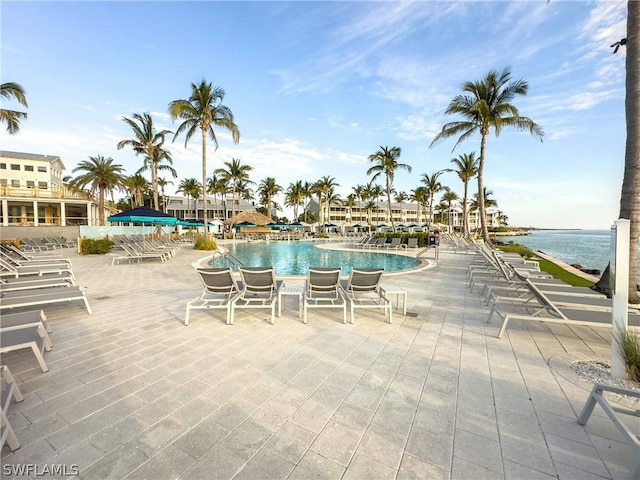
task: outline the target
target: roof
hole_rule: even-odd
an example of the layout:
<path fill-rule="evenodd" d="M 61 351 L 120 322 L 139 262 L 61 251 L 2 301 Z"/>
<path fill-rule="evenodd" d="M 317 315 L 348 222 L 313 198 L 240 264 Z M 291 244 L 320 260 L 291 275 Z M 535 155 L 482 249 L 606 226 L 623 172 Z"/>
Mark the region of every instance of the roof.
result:
<path fill-rule="evenodd" d="M 225 221 L 225 225 L 234 225 L 246 221 L 250 222 L 259 226 L 263 226 L 269 223 L 273 222 L 273 220 L 266 216 L 258 212 L 240 212 L 233 217 Z"/>
<path fill-rule="evenodd" d="M 57 161 L 61 164 L 63 169 L 65 169 L 64 165 L 60 157 L 56 155 L 48 155 L 38 154 L 0 150 L 0 158 L 8 158 L 28 160 L 37 161 L 42 161 L 52 163 Z"/>

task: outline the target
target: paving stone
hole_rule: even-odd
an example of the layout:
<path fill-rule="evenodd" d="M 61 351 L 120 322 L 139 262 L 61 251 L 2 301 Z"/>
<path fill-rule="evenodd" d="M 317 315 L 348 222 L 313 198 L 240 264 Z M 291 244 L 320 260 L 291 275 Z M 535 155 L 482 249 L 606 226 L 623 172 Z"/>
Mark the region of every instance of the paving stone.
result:
<path fill-rule="evenodd" d="M 132 472 L 127 476 L 127 480 L 141 479 L 163 479 L 178 478 L 192 466 L 196 463 L 196 459 L 190 456 L 182 450 L 171 445 L 165 449 Z"/>
<path fill-rule="evenodd" d="M 405 453 L 402 459 L 397 477 L 397 480 L 449 480 L 450 477 L 448 471 L 428 462 L 422 460 L 409 454 Z"/>
<path fill-rule="evenodd" d="M 344 480 L 370 478 L 385 479 L 394 479 L 398 471 L 394 469 L 362 454 L 356 454 L 354 458 L 345 472 L 343 478 Z"/>
<path fill-rule="evenodd" d="M 265 447 L 273 450 L 280 456 L 293 464 L 297 464 L 316 437 L 316 434 L 292 423 L 287 422 L 269 439 Z"/>
<path fill-rule="evenodd" d="M 345 467 L 312 451 L 308 451 L 296 466 L 288 478 L 288 480 L 306 480 L 310 479 L 319 480 L 337 480 L 342 479 L 345 471 Z"/>

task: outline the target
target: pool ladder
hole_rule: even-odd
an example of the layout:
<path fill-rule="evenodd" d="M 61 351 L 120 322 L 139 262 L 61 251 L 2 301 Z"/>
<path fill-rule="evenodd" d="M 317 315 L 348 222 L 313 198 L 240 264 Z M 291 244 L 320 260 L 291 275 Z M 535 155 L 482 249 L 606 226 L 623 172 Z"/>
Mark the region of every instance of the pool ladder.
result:
<path fill-rule="evenodd" d="M 243 267 L 244 263 L 242 262 L 233 255 L 227 252 L 222 253 L 218 251 L 216 251 L 213 256 L 214 258 L 217 256 L 221 257 L 224 264 L 229 263 L 232 268 L 236 268 Z"/>

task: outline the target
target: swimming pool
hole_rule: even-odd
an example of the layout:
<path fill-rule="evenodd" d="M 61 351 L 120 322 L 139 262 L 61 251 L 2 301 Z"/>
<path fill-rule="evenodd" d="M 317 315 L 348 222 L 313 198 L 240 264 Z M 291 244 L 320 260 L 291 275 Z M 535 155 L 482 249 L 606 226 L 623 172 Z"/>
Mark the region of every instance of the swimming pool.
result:
<path fill-rule="evenodd" d="M 260 242 L 228 244 L 223 246 L 229 253 L 241 261 L 245 266 L 254 267 L 273 266 L 277 275 L 306 275 L 308 267 L 331 267 L 340 266 L 344 274 L 348 274 L 352 267 L 361 268 L 383 268 L 388 272 L 410 269 L 420 265 L 420 261 L 411 257 L 386 253 L 374 253 L 363 251 L 340 251 L 315 248 L 316 242 L 280 242 Z M 219 257 L 208 263 L 212 267 L 231 266 Z"/>

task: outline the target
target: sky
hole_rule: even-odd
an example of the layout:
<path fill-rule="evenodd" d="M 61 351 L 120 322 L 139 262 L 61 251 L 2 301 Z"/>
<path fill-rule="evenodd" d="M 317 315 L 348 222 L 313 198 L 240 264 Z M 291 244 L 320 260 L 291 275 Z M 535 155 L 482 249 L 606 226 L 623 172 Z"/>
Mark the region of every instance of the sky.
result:
<path fill-rule="evenodd" d="M 117 150 L 117 142 L 134 137 L 122 118 L 149 112 L 157 129 L 177 130 L 166 110 L 170 101 L 189 98 L 192 84 L 205 80 L 225 90 L 224 104 L 232 110 L 242 138 L 235 145 L 226 131 L 218 130 L 219 147 L 208 146 L 207 175 L 234 158 L 253 167 L 249 177 L 257 184 L 271 176 L 285 189 L 298 180 L 313 182 L 328 174 L 340 185 L 335 191 L 343 198 L 372 179 L 365 173 L 373 165 L 367 158 L 383 147 L 400 147 L 400 163 L 410 165 L 413 171 L 396 171 L 394 189 L 409 192 L 422 184 L 422 175 L 453 167 L 451 159 L 465 153 L 480 152 L 479 134 L 456 146 L 456 137 L 429 146 L 444 124 L 461 118 L 443 113 L 464 82 L 481 80 L 490 70 L 511 69 L 513 79 L 528 81 L 528 94 L 512 100 L 521 113 L 544 128 L 543 142 L 526 132 L 504 130 L 488 138 L 484 182 L 512 226 L 546 228 L 609 228 L 618 216 L 625 143 L 624 91 L 625 47 L 613 56 L 610 45 L 626 36 L 626 1 L 521 0 L 517 1 L 256 1 L 38 2 L 3 0 L 0 4 L 0 82 L 15 82 L 26 88 L 28 118 L 17 135 L 8 135 L 0 125 L 0 148 L 4 150 L 60 156 L 70 176 L 79 162 L 97 154 L 112 158 L 133 175 L 143 163 L 130 149 Z M 182 178 L 203 178 L 199 136 L 187 143 L 181 135 L 168 144 L 178 176 L 166 192 L 172 194 Z M 455 173 L 444 173 L 439 180 L 462 197 L 463 185 Z M 21 109 L 20 105 L 4 101 L 1 108 Z M 475 180 L 469 190 L 477 192 Z"/>

